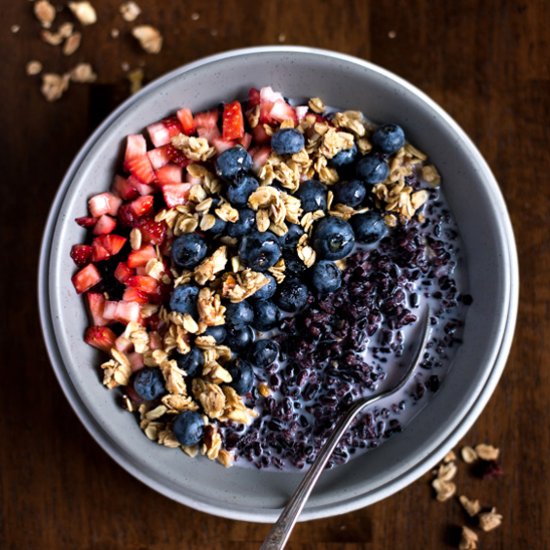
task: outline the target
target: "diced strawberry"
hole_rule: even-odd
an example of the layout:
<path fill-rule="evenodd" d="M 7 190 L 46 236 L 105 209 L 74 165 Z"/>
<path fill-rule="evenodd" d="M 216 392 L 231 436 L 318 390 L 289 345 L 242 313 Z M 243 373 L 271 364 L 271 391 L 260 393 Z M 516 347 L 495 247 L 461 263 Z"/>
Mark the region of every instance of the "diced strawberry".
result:
<path fill-rule="evenodd" d="M 116 227 L 116 220 L 110 216 L 106 215 L 101 215 L 98 219 L 93 229 L 93 234 L 98 235 L 104 235 L 112 232 Z"/>
<path fill-rule="evenodd" d="M 211 142 L 212 144 L 216 149 L 218 155 L 231 148 L 235 146 L 237 142 L 233 141 L 227 141 L 221 138 L 214 138 Z"/>
<path fill-rule="evenodd" d="M 116 319 L 116 313 L 118 301 L 107 300 L 104 302 L 103 309 L 103 314 L 104 318 L 108 321 L 115 321 Z"/>
<path fill-rule="evenodd" d="M 83 217 L 75 218 L 76 223 L 81 226 L 85 228 L 90 228 L 94 226 L 97 220 L 97 218 L 85 216 L 87 217 Z"/>
<path fill-rule="evenodd" d="M 217 126 L 212 127 L 197 127 L 197 135 L 206 139 L 210 144 L 216 139 L 221 139 L 221 134 Z"/>
<path fill-rule="evenodd" d="M 149 244 L 141 247 L 140 249 L 131 251 L 128 256 L 127 263 L 130 268 L 135 268 L 146 265 L 150 259 L 156 258 L 156 253 L 154 247 Z"/>
<path fill-rule="evenodd" d="M 92 318 L 93 324 L 96 326 L 104 326 L 109 322 L 103 317 L 104 309 L 105 299 L 102 293 L 96 292 L 87 292 L 86 297 L 90 314 Z"/>
<path fill-rule="evenodd" d="M 173 183 L 181 183 L 182 179 L 182 168 L 176 165 L 172 164 L 168 164 L 156 170 L 156 175 L 157 183 L 161 185 Z"/>
<path fill-rule="evenodd" d="M 130 352 L 127 356 L 130 362 L 130 366 L 133 373 L 141 369 L 145 366 L 143 354 L 135 352 Z"/>
<path fill-rule="evenodd" d="M 152 350 L 159 349 L 162 347 L 162 340 L 159 333 L 157 331 L 153 331 L 149 333 L 149 345 Z"/>
<path fill-rule="evenodd" d="M 124 292 L 122 298 L 124 301 L 128 301 L 143 304 L 148 303 L 148 299 L 147 294 L 140 290 L 136 288 L 132 287 L 127 287 Z"/>
<path fill-rule="evenodd" d="M 299 106 L 295 107 L 296 117 L 297 115 L 298 122 L 301 122 L 309 111 L 309 107 L 307 105 Z"/>
<path fill-rule="evenodd" d="M 126 164 L 127 170 L 141 182 L 147 184 L 153 182 L 155 177 L 154 171 L 148 156 L 145 154 L 143 155 L 134 157 L 129 159 Z"/>
<path fill-rule="evenodd" d="M 254 107 L 260 104 L 260 92 L 259 90 L 255 88 L 251 88 L 249 91 L 248 96 L 248 106 L 250 107 Z"/>
<path fill-rule="evenodd" d="M 88 344 L 108 354 L 114 346 L 116 335 L 110 328 L 103 326 L 91 326 L 87 328 L 84 337 L 84 341 Z"/>
<path fill-rule="evenodd" d="M 253 168 L 257 173 L 264 166 L 268 158 L 271 153 L 271 148 L 264 146 L 257 149 L 253 151 L 251 149 L 250 153 L 252 157 L 253 163 Z"/>
<path fill-rule="evenodd" d="M 122 202 L 122 199 L 109 192 L 105 192 L 91 197 L 88 201 L 88 206 L 92 216 L 97 217 L 107 214 L 115 217 Z"/>
<path fill-rule="evenodd" d="M 194 116 L 194 120 L 196 128 L 217 128 L 217 123 L 219 114 L 217 108 L 209 111 L 199 113 Z"/>
<path fill-rule="evenodd" d="M 135 269 L 135 275 L 141 276 L 142 275 L 148 275 L 147 272 L 146 268 L 143 264 L 143 266 L 139 266 L 136 268 Z"/>
<path fill-rule="evenodd" d="M 139 197 L 130 203 L 130 206 L 135 216 L 140 217 L 146 216 L 148 214 L 153 210 L 154 202 L 154 197 L 149 195 Z"/>
<path fill-rule="evenodd" d="M 90 262 L 92 255 L 92 248 L 90 245 L 76 244 L 71 247 L 70 255 L 73 260 L 77 266 L 82 267 L 86 265 Z"/>
<path fill-rule="evenodd" d="M 139 134 L 129 135 L 128 134 L 127 138 L 125 154 L 124 163 L 124 168 L 128 169 L 127 165 L 129 160 L 138 157 L 142 156 L 146 154 L 147 148 L 146 141 L 143 135 Z"/>
<path fill-rule="evenodd" d="M 183 129 L 180 123 L 176 117 L 169 117 L 159 122 L 152 124 L 147 127 L 147 130 L 151 140 L 155 147 L 159 147 L 170 143 L 171 138 L 181 133 Z"/>
<path fill-rule="evenodd" d="M 284 100 L 284 98 L 280 92 L 276 92 L 269 86 L 261 88 L 259 94 L 260 98 L 260 102 L 267 102 L 274 103 L 279 100 Z"/>
<path fill-rule="evenodd" d="M 97 262 L 109 259 L 111 255 L 109 252 L 101 243 L 94 240 L 92 244 L 92 261 Z"/>
<path fill-rule="evenodd" d="M 288 104 L 282 99 L 281 99 L 274 102 L 269 114 L 272 120 L 279 122 L 283 122 L 287 120 L 291 120 L 297 123 L 297 118 L 296 113 L 293 107 Z"/>
<path fill-rule="evenodd" d="M 115 341 L 115 345 L 114 347 L 119 351 L 123 353 L 125 353 L 129 351 L 132 347 L 132 342 L 127 338 L 123 335 L 119 335 Z"/>
<path fill-rule="evenodd" d="M 252 133 L 255 143 L 259 145 L 267 144 L 270 142 L 271 138 L 266 132 L 264 128 L 263 124 L 258 124 L 252 131 Z"/>
<path fill-rule="evenodd" d="M 93 251 L 92 256 L 92 260 L 95 262 L 107 259 L 114 255 L 118 254 L 126 242 L 126 238 L 119 235 L 111 234 L 106 235 L 101 235 L 95 238 L 92 243 L 92 247 Z"/>
<path fill-rule="evenodd" d="M 133 227 L 137 225 L 141 220 L 134 214 L 131 204 L 124 204 L 119 208 L 118 218 L 119 222 L 122 226 L 129 227 Z"/>
<path fill-rule="evenodd" d="M 244 133 L 243 137 L 237 141 L 246 149 L 250 147 L 252 140 L 252 135 L 248 133 Z"/>
<path fill-rule="evenodd" d="M 117 280 L 122 283 L 125 283 L 130 276 L 134 275 L 134 270 L 128 266 L 126 262 L 120 261 L 114 271 L 114 275 Z"/>
<path fill-rule="evenodd" d="M 244 123 L 242 109 L 241 105 L 239 101 L 235 101 L 224 105 L 222 128 L 222 135 L 224 140 L 228 141 L 242 138 L 244 134 Z"/>
<path fill-rule="evenodd" d="M 183 109 L 178 110 L 176 114 L 177 117 L 185 134 L 190 135 L 194 132 L 195 128 L 195 122 L 191 110 L 185 108 L 181 108 Z"/>
<path fill-rule="evenodd" d="M 166 153 L 169 157 L 169 161 L 174 164 L 183 168 L 190 164 L 191 160 L 186 157 L 185 156 L 182 151 L 178 149 L 171 145 L 166 146 Z"/>
<path fill-rule="evenodd" d="M 140 305 L 136 302 L 123 301 L 105 301 L 103 314 L 105 319 L 123 323 L 127 323 L 132 321 L 136 322 L 139 321 L 141 312 Z"/>
<path fill-rule="evenodd" d="M 72 282 L 76 290 L 79 294 L 88 290 L 97 284 L 101 280 L 101 276 L 99 272 L 93 264 L 89 264 L 72 276 Z"/>
<path fill-rule="evenodd" d="M 147 294 L 154 293 L 158 288 L 159 284 L 157 280 L 152 277 L 145 275 L 136 275 L 129 278 L 126 283 L 129 287 L 136 288 Z"/>
<path fill-rule="evenodd" d="M 143 196 L 152 194 L 155 190 L 154 186 L 143 183 L 138 179 L 131 175 L 128 178 L 128 182 L 135 188 L 139 195 Z"/>
<path fill-rule="evenodd" d="M 187 183 L 182 183 L 180 184 L 167 184 L 162 186 L 162 191 L 166 205 L 170 208 L 178 205 L 185 204 L 187 201 L 191 184 Z"/>
<path fill-rule="evenodd" d="M 164 145 L 164 146 L 153 149 L 147 152 L 149 159 L 154 170 L 157 170 L 170 162 L 170 156 L 168 152 L 169 148 L 174 146 L 168 145 Z"/>
<path fill-rule="evenodd" d="M 167 227 L 165 221 L 158 222 L 151 220 L 143 220 L 138 226 L 142 235 L 142 239 L 144 243 L 158 244 L 160 245 L 164 239 L 166 234 Z"/>
<path fill-rule="evenodd" d="M 124 200 L 131 200 L 137 197 L 139 193 L 129 180 L 119 175 L 116 175 L 112 185 L 112 189 L 115 194 Z"/>

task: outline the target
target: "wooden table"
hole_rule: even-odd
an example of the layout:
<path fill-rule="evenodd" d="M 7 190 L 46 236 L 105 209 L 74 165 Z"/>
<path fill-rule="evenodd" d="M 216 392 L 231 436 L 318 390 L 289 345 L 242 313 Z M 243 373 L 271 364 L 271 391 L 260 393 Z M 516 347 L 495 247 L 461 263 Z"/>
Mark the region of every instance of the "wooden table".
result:
<path fill-rule="evenodd" d="M 476 142 L 500 182 L 515 227 L 521 266 L 521 302 L 515 343 L 499 388 L 465 442 L 490 441 L 501 448 L 504 477 L 482 481 L 468 477 L 462 467 L 458 479 L 460 490 L 496 506 L 505 517 L 502 527 L 481 537 L 483 548 L 543 549 L 550 544 L 549 406 L 550 376 L 550 241 L 548 168 L 550 132 L 550 3 L 542 1 L 345 1 L 168 1 L 138 0 L 144 13 L 137 19 L 160 27 L 166 41 L 160 56 L 143 54 L 129 34 L 131 26 L 120 18 L 117 1 L 94 0 L 101 22 L 83 30 L 83 46 L 70 58 L 39 39 L 39 24 L 33 19 L 31 2 L 3 2 L 0 42 L 4 60 L 0 67 L 2 88 L 0 157 L 3 259 L 2 302 L 2 381 L 0 385 L 0 547 L 4 549 L 121 548 L 257 549 L 269 526 L 223 520 L 180 506 L 148 489 L 116 465 L 90 437 L 68 405 L 54 377 L 42 343 L 35 296 L 37 259 L 43 225 L 56 189 L 71 160 L 95 126 L 129 93 L 121 64 L 134 68 L 143 63 L 147 81 L 200 56 L 238 47 L 282 42 L 323 47 L 367 58 L 413 82 L 443 106 Z M 438 549 L 456 546 L 457 527 L 464 521 L 458 502 L 439 503 L 433 499 L 428 476 L 383 502 L 348 515 L 297 526 L 290 549 Z M 48 71 L 63 72 L 79 61 L 90 61 L 100 76 L 95 85 L 73 85 L 58 103 L 48 104 L 39 93 L 39 78 L 25 76 L 25 63 L 38 58 Z M 121 33 L 115 40 L 109 33 L 116 27 Z M 20 25 L 19 33 L 10 32 L 10 25 Z"/>

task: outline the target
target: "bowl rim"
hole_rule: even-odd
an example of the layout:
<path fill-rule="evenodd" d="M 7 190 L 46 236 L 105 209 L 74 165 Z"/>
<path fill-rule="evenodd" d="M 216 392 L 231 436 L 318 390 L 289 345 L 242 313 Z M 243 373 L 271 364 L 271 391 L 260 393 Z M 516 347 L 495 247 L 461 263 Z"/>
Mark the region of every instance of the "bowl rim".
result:
<path fill-rule="evenodd" d="M 465 411 L 459 424 L 434 447 L 431 452 L 398 476 L 372 491 L 349 499 L 342 499 L 334 503 L 304 510 L 301 521 L 323 518 L 350 512 L 369 505 L 395 493 L 417 479 L 441 460 L 445 455 L 466 433 L 477 419 L 491 396 L 502 374 L 512 343 L 517 316 L 519 293 L 519 271 L 517 253 L 513 230 L 505 202 L 497 182 L 488 165 L 472 141 L 454 120 L 437 104 L 423 92 L 409 82 L 389 71 L 370 62 L 357 57 L 324 49 L 287 45 L 281 46 L 264 46 L 236 49 L 208 56 L 176 68 L 150 83 L 137 93 L 127 99 L 108 116 L 89 137 L 76 155 L 66 173 L 53 201 L 43 233 L 38 270 L 38 305 L 44 340 L 52 367 L 66 398 L 88 432 L 111 458 L 133 476 L 154 490 L 180 503 L 210 514 L 231 519 L 261 522 L 272 522 L 278 515 L 279 509 L 264 509 L 250 514 L 205 502 L 199 502 L 170 488 L 143 474 L 122 451 L 116 448 L 88 414 L 79 399 L 78 393 L 66 372 L 55 336 L 54 322 L 49 300 L 50 242 L 58 222 L 62 203 L 78 169 L 96 141 L 124 112 L 169 81 L 188 71 L 230 58 L 246 55 L 264 53 L 292 54 L 301 53 L 316 55 L 354 64 L 385 77 L 412 93 L 436 113 L 462 141 L 474 158 L 480 172 L 480 179 L 484 180 L 493 196 L 495 209 L 500 215 L 500 231 L 503 235 L 506 248 L 508 270 L 504 277 L 508 291 L 507 297 L 508 309 L 501 338 L 494 362 L 484 383 L 479 389 L 478 396 L 469 409 Z"/>

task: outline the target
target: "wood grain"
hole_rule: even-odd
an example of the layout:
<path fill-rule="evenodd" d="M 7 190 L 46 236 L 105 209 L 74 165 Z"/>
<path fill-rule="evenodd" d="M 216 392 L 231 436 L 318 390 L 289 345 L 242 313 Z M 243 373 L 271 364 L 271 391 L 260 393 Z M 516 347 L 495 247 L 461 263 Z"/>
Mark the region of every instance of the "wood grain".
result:
<path fill-rule="evenodd" d="M 68 548 L 143 549 L 175 548 L 241 550 L 256 549 L 269 527 L 218 519 L 175 504 L 145 487 L 116 465 L 87 434 L 65 400 L 50 368 L 41 339 L 35 295 L 37 259 L 43 225 L 56 189 L 70 161 L 92 130 L 129 91 L 120 65 L 143 66 L 148 80 L 195 58 L 232 48 L 274 43 L 283 38 L 288 43 L 323 47 L 367 58 L 410 80 L 440 103 L 473 138 L 494 171 L 504 193 L 516 231 L 521 267 L 521 302 L 515 342 L 501 383 L 478 422 L 465 439 L 469 442 L 490 441 L 501 447 L 505 477 L 483 481 L 468 477 L 462 469 L 458 479 L 462 491 L 498 508 L 504 515 L 503 527 L 481 537 L 484 549 L 548 549 L 550 517 L 549 433 L 550 353 L 550 194 L 547 179 L 550 133 L 550 4 L 545 1 L 352 1 L 168 1 L 138 0 L 143 12 L 138 21 L 156 24 L 165 34 L 165 46 L 160 56 L 144 55 L 130 37 L 130 26 L 117 14 L 118 2 L 94 0 L 101 23 L 85 29 L 82 48 L 70 58 L 40 41 L 30 2 L 2 2 L 0 35 L 2 99 L 0 109 L 0 151 L 2 243 L 2 381 L 0 385 L 0 547 L 4 549 Z M 456 544 L 457 527 L 464 520 L 457 502 L 435 503 L 426 478 L 372 507 L 340 517 L 298 525 L 288 548 L 295 550 L 449 548 Z M 92 61 L 100 80 L 92 86 L 74 85 L 58 103 L 48 105 L 40 95 L 38 79 L 25 76 L 25 62 L 39 58 L 48 71 L 62 72 L 82 60 Z M 119 39 L 109 38 L 112 27 L 121 30 Z M 17 35 L 9 32 L 12 24 L 21 26 Z"/>

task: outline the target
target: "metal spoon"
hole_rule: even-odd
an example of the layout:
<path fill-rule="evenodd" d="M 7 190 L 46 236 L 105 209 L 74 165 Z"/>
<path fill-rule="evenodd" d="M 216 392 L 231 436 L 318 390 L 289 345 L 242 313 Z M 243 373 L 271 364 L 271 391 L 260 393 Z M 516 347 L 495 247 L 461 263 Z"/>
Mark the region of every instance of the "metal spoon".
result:
<path fill-rule="evenodd" d="M 316 483 L 334 450 L 356 416 L 368 406 L 382 399 L 391 395 L 403 387 L 412 377 L 421 359 L 426 344 L 428 340 L 430 312 L 427 307 L 421 318 L 421 333 L 418 339 L 418 345 L 410 365 L 403 377 L 397 385 L 381 393 L 368 397 L 362 398 L 353 403 L 345 415 L 340 419 L 309 469 L 295 491 L 291 498 L 261 546 L 260 550 L 282 550 L 285 546 L 299 516 Z"/>

